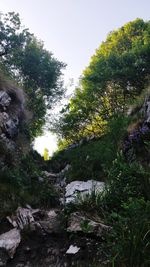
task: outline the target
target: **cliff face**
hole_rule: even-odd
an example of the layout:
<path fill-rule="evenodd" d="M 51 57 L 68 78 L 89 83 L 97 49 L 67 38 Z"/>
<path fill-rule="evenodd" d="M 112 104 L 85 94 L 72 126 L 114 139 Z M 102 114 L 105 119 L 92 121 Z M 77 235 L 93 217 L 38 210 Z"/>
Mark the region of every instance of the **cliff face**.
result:
<path fill-rule="evenodd" d="M 0 78 L 0 164 L 3 165 L 5 161 L 7 161 L 10 155 L 16 153 L 19 148 L 17 145 L 17 141 L 20 131 L 21 125 L 25 117 L 24 102 L 24 97 L 23 92 L 22 90 L 17 88 L 11 84 L 7 82 L 1 77 Z"/>
<path fill-rule="evenodd" d="M 128 134 L 125 139 L 123 145 L 123 151 L 127 161 L 130 162 L 136 161 L 147 166 L 148 165 L 149 167 L 150 161 L 150 153 L 149 149 L 150 135 L 150 94 L 148 93 L 143 104 L 138 108 L 132 111 L 131 114 L 127 114 L 130 116 L 136 116 L 136 118 L 135 122 L 131 123 L 128 128 Z"/>
<path fill-rule="evenodd" d="M 150 93 L 145 99 L 144 105 L 143 106 L 141 110 L 141 112 L 143 115 L 145 123 L 150 127 Z"/>

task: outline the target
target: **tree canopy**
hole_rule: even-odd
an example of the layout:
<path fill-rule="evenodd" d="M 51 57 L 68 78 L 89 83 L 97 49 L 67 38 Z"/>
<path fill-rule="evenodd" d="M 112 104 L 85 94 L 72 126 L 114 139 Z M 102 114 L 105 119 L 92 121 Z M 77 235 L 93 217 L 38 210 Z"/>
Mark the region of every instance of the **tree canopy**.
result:
<path fill-rule="evenodd" d="M 30 33 L 28 29 L 24 28 L 21 23 L 19 15 L 13 12 L 9 13 L 1 16 L 0 25 L 0 67 L 1 71 L 14 80 L 20 84 L 24 89 L 27 96 L 28 108 L 32 112 L 33 116 L 32 121 L 30 125 L 30 136 L 33 137 L 41 133 L 41 129 L 45 122 L 45 117 L 47 108 L 51 109 L 56 102 L 63 96 L 64 90 L 62 78 L 62 71 L 65 66 L 63 62 L 58 61 L 53 55 L 53 54 L 45 49 L 43 42 L 38 40 L 34 35 Z"/>
<path fill-rule="evenodd" d="M 60 135 L 60 137 L 65 139 L 68 143 L 79 140 L 81 137 L 95 135 L 102 135 L 106 130 L 107 124 L 111 118 L 125 112 L 128 104 L 137 96 L 141 93 L 149 79 L 150 71 L 150 22 L 145 22 L 141 19 L 137 19 L 126 24 L 122 27 L 109 33 L 105 42 L 103 42 L 92 57 L 89 66 L 85 69 L 81 78 L 79 88 L 76 88 L 74 96 L 71 99 L 69 103 L 62 111 L 59 120 L 55 123 L 54 127 Z"/>

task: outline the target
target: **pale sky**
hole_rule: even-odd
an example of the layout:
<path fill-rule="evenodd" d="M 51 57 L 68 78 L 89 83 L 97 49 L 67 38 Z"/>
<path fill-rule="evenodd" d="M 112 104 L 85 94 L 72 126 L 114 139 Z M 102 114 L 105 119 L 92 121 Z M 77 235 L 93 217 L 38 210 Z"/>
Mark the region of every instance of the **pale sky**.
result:
<path fill-rule="evenodd" d="M 0 11 L 4 13 L 14 11 L 19 13 L 23 24 L 40 39 L 44 41 L 45 48 L 51 51 L 57 59 L 66 63 L 67 64 L 67 68 L 64 74 L 66 83 L 69 78 L 74 78 L 75 84 L 82 72 L 89 63 L 90 57 L 95 53 L 95 49 L 99 47 L 100 43 L 104 40 L 109 32 L 122 26 L 126 23 L 137 18 L 137 17 L 146 20 L 150 20 L 150 0 L 41 0 L 0 0 Z M 42 137 L 41 142 L 39 137 L 36 147 L 41 154 L 46 146 L 50 152 L 56 149 L 56 142 L 52 136 L 51 139 L 47 133 L 48 137 Z M 53 145 L 55 148 L 52 149 Z"/>

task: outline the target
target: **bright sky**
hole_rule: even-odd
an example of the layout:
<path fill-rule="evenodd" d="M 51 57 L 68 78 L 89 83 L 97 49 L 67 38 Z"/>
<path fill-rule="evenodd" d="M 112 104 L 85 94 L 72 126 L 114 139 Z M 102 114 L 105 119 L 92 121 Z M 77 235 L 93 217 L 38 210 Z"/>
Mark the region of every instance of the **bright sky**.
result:
<path fill-rule="evenodd" d="M 24 25 L 40 39 L 44 41 L 46 49 L 52 51 L 55 57 L 64 62 L 67 63 L 67 68 L 65 72 L 65 79 L 66 83 L 69 78 L 74 78 L 75 84 L 85 68 L 89 63 L 90 57 L 94 54 L 95 50 L 106 37 L 109 32 L 138 17 L 146 20 L 150 20 L 150 0 L 41 0 L 1 0 L 0 11 L 4 13 L 10 11 L 14 11 L 19 13 Z M 46 136 L 38 138 L 36 141 L 36 148 L 41 154 L 46 146 L 49 150 L 51 154 L 56 148 L 56 139 L 47 133 Z"/>

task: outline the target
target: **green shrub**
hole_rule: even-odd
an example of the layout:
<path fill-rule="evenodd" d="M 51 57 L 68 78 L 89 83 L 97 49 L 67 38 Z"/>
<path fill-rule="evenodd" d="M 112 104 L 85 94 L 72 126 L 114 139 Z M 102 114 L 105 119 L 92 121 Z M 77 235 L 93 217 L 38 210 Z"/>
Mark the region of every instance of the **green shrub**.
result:
<path fill-rule="evenodd" d="M 101 219 L 104 219 L 106 215 L 106 213 L 104 205 L 104 201 L 103 201 L 105 194 L 105 190 L 101 192 L 97 192 L 94 190 L 92 190 L 92 192 L 88 194 L 89 193 L 82 195 L 78 194 L 76 200 L 74 203 L 70 203 L 66 208 L 67 212 L 70 213 L 74 211 L 82 211 L 87 212 L 93 216 L 96 215 L 96 216 L 99 215 Z"/>
<path fill-rule="evenodd" d="M 20 164 L 14 167 L 2 169 L 0 171 L 0 217 L 1 217 L 15 210 L 19 205 L 23 206 L 27 204 L 31 205 L 33 207 L 45 207 L 45 208 L 57 205 L 58 203 L 58 194 L 54 188 L 50 183 L 47 178 L 43 176 L 42 172 L 34 157 L 36 155 L 32 154 L 26 156 L 21 159 Z M 42 181 L 40 181 L 40 177 L 42 177 Z"/>
<path fill-rule="evenodd" d="M 150 201 L 146 202 L 143 198 L 139 199 L 131 199 L 127 202 L 122 205 L 122 212 L 118 214 L 119 213 L 112 212 L 110 216 L 110 220 L 113 225 L 113 229 L 109 237 L 108 242 L 110 246 L 111 250 L 111 256 L 112 266 L 119 267 L 146 267 L 150 266 L 150 207 Z"/>
<path fill-rule="evenodd" d="M 101 180 L 106 180 L 107 171 L 112 165 L 112 161 L 116 158 L 119 146 L 124 135 L 125 135 L 127 126 L 129 123 L 129 118 L 122 116 L 118 116 L 110 121 L 108 125 L 108 131 L 106 135 L 96 139 L 88 141 L 84 140 L 83 144 L 71 149 L 67 149 L 62 151 L 58 151 L 52 159 L 51 162 L 47 162 L 50 166 L 54 166 L 56 163 L 60 162 L 60 166 L 63 166 L 68 163 L 71 164 L 71 168 L 66 175 L 69 181 L 78 180 L 85 180 L 92 179 Z M 54 171 L 58 170 L 58 164 L 57 167 L 54 167 Z"/>
<path fill-rule="evenodd" d="M 108 173 L 108 179 L 107 190 L 105 196 L 105 201 L 109 209 L 117 210 L 121 208 L 122 203 L 126 202 L 130 197 L 144 197 L 146 201 L 150 199 L 150 172 L 142 167 L 141 165 L 135 162 L 131 164 L 127 163 L 122 155 L 118 155 L 117 159 L 113 162 L 113 166 L 112 167 Z"/>

